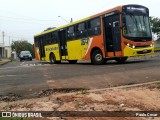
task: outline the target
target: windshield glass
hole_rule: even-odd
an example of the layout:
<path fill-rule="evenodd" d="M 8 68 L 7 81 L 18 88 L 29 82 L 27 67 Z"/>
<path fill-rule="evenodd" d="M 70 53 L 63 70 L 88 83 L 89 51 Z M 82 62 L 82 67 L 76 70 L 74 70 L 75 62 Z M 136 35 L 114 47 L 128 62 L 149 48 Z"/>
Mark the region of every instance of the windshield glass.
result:
<path fill-rule="evenodd" d="M 151 33 L 150 29 L 149 20 L 148 16 L 142 15 L 126 14 L 128 15 L 124 15 L 123 20 L 123 35 L 127 37 L 151 37 Z"/>
<path fill-rule="evenodd" d="M 28 51 L 21 51 L 21 54 L 30 54 L 30 52 Z"/>

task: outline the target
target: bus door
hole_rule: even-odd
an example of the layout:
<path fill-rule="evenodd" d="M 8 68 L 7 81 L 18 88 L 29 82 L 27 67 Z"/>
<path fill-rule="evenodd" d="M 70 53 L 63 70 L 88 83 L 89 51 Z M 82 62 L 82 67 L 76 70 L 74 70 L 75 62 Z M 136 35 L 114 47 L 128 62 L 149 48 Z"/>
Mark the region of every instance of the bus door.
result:
<path fill-rule="evenodd" d="M 60 50 L 60 53 L 61 59 L 67 59 L 66 56 L 68 56 L 67 45 L 66 41 L 67 42 L 66 34 L 66 30 L 63 30 L 63 29 L 59 31 L 58 34 L 59 40 L 59 44 L 60 48 L 59 46 Z"/>
<path fill-rule="evenodd" d="M 103 16 L 104 30 L 105 47 L 106 52 L 113 52 L 113 55 L 116 56 L 116 52 L 121 51 L 121 41 L 120 26 L 120 16 L 119 12 L 115 11 L 117 12 L 110 13 Z"/>
<path fill-rule="evenodd" d="M 44 41 L 44 37 L 42 37 L 44 36 L 40 37 L 39 44 L 39 48 L 40 60 L 44 60 L 41 58 L 45 57 L 45 52 L 44 45 L 45 47 Z"/>

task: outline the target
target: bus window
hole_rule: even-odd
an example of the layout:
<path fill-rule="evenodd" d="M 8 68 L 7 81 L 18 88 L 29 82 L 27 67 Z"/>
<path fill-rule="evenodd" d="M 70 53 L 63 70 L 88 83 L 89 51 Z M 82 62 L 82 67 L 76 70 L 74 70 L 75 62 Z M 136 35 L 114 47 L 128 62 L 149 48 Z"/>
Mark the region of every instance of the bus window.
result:
<path fill-rule="evenodd" d="M 77 38 L 80 38 L 87 37 L 86 23 L 84 22 L 77 25 Z"/>
<path fill-rule="evenodd" d="M 72 40 L 75 39 L 75 33 L 74 26 L 72 26 L 68 28 L 67 31 L 67 38 L 68 40 Z"/>
<path fill-rule="evenodd" d="M 52 32 L 51 35 L 51 43 L 54 44 L 58 42 L 57 40 L 57 36 L 56 32 Z"/>
<path fill-rule="evenodd" d="M 97 35 L 100 34 L 100 18 L 96 18 L 94 19 L 93 19 L 89 21 L 88 22 L 88 32 L 89 36 Z"/>
<path fill-rule="evenodd" d="M 51 43 L 51 34 L 49 33 L 45 35 L 45 39 L 44 42 L 45 40 L 45 45 L 50 45 Z"/>

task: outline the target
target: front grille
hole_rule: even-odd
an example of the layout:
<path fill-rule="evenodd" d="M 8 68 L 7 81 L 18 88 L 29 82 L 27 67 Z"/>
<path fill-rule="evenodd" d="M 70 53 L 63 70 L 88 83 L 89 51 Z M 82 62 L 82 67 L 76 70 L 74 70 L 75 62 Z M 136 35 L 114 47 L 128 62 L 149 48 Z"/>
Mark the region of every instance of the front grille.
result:
<path fill-rule="evenodd" d="M 22 56 L 25 58 L 29 58 L 28 54 L 27 56 Z"/>
<path fill-rule="evenodd" d="M 152 50 L 145 50 L 141 51 L 137 51 L 137 54 L 144 54 L 152 52 Z"/>
<path fill-rule="evenodd" d="M 138 49 L 139 48 L 143 48 L 150 47 L 150 45 L 147 45 L 143 46 L 136 46 L 134 47 Z"/>

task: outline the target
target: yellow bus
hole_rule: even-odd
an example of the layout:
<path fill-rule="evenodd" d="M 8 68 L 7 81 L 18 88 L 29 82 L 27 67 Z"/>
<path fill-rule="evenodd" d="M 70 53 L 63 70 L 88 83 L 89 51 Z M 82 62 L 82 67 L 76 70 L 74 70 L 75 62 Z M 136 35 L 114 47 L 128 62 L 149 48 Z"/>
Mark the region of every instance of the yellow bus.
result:
<path fill-rule="evenodd" d="M 126 61 L 128 57 L 142 56 L 154 53 L 154 44 L 153 46 L 151 31 L 149 19 L 149 9 L 141 5 L 134 5 L 127 5 L 119 6 L 114 8 L 86 18 L 70 23 L 66 25 L 48 30 L 34 36 L 34 43 L 35 55 L 37 60 L 48 61 L 52 63 L 59 63 L 63 60 L 69 61 L 69 63 L 75 63 L 79 60 L 90 60 L 94 64 L 104 64 L 108 60 L 115 60 L 120 63 L 122 63 Z"/>

